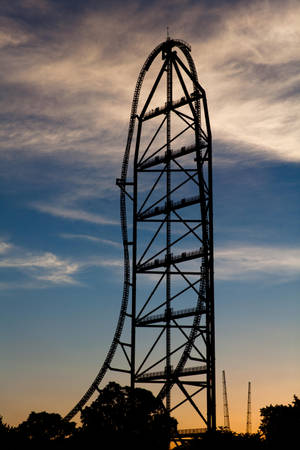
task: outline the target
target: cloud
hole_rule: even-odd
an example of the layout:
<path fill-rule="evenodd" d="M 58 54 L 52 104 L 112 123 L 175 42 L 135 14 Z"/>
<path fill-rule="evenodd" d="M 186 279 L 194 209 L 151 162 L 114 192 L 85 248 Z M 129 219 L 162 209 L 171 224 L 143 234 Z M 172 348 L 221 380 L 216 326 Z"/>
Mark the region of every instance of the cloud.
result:
<path fill-rule="evenodd" d="M 10 249 L 11 249 L 11 244 L 4 241 L 0 242 L 0 254 L 4 254 L 5 253 Z"/>
<path fill-rule="evenodd" d="M 258 281 L 282 283 L 298 280 L 300 276 L 300 248 L 286 246 L 248 245 L 245 243 L 239 243 L 233 242 L 231 247 L 225 247 L 217 246 L 214 251 L 214 269 L 216 281 Z M 188 271 L 199 271 L 199 259 L 183 263 L 182 267 Z M 178 255 L 183 252 L 194 251 L 195 247 L 190 249 L 182 247 L 177 249 L 173 254 Z"/>
<path fill-rule="evenodd" d="M 48 204 L 35 203 L 31 205 L 35 209 L 41 212 L 49 214 L 53 216 L 71 220 L 77 220 L 102 225 L 119 225 L 119 221 L 107 218 L 95 213 L 88 212 L 81 210 L 77 209 L 73 209 L 61 206 L 56 206 Z"/>
<path fill-rule="evenodd" d="M 64 233 L 59 236 L 65 239 L 85 240 L 99 243 L 114 247 L 120 248 L 121 244 L 115 241 L 110 240 L 97 237 L 89 235 L 83 234 L 76 234 Z"/>
<path fill-rule="evenodd" d="M 123 262 L 120 258 L 104 257 L 101 255 L 78 259 L 61 257 L 51 252 L 32 252 L 20 247 L 4 242 L 0 242 L 0 252 L 4 255 L 0 260 L 0 270 L 8 270 L 10 274 L 8 280 L 10 281 L 5 281 L 3 276 L 0 285 L 0 289 L 38 289 L 47 288 L 53 286 L 62 286 L 81 285 L 80 274 L 93 267 L 101 267 L 119 271 L 123 266 Z M 115 242 L 103 239 L 98 240 L 109 245 L 117 246 Z M 92 236 L 85 236 L 82 238 L 87 238 L 92 239 Z"/>
<path fill-rule="evenodd" d="M 33 28 L 9 17 L 3 18 L 6 32 L 2 47 L 2 86 L 8 94 L 4 97 L 2 110 L 9 119 L 3 126 L 1 138 L 3 148 L 33 149 L 37 152 L 71 152 L 75 159 L 82 154 L 87 163 L 93 164 L 96 154 L 100 165 L 105 159 L 118 161 L 125 141 L 131 100 L 138 72 L 149 52 L 164 36 L 165 23 L 169 23 L 171 34 L 190 41 L 200 79 L 207 91 L 214 138 L 235 144 L 269 159 L 299 161 L 299 108 L 294 96 L 288 94 L 293 88 L 298 90 L 299 76 L 299 53 L 300 34 L 297 19 L 300 13 L 299 2 L 288 1 L 283 5 L 264 2 L 241 3 L 232 8 L 225 4 L 208 8 L 201 2 L 154 2 L 141 8 L 138 2 L 129 2 L 126 8 L 107 9 L 107 4 L 101 8 L 83 10 L 81 15 L 70 15 L 67 22 L 59 19 L 58 6 L 45 1 L 42 10 L 48 9 L 49 18 L 55 16 L 58 21 L 55 28 L 47 31 L 47 40 L 41 27 Z M 285 92 L 285 99 L 277 98 Z"/>
<path fill-rule="evenodd" d="M 217 248 L 215 252 L 215 271 L 217 280 L 226 280 L 269 279 L 270 277 L 279 281 L 288 281 L 299 278 L 300 274 L 300 249 L 288 247 L 252 246 L 243 245 L 239 246 L 234 245 L 230 248 Z"/>
<path fill-rule="evenodd" d="M 79 271 L 79 264 L 66 259 L 60 258 L 51 252 L 47 252 L 39 254 L 33 254 L 22 249 L 14 247 L 14 250 L 12 254 L 7 255 L 7 257 L 0 260 L 0 269 L 16 269 L 22 272 L 27 276 L 36 280 L 49 282 L 51 284 L 61 285 L 62 284 L 77 284 L 77 282 L 73 276 Z M 17 283 L 13 282 L 10 284 L 5 282 L 3 286 L 9 286 L 12 288 L 18 287 L 18 280 Z"/>
<path fill-rule="evenodd" d="M 122 259 L 118 258 L 96 257 L 98 258 L 91 258 L 84 264 L 87 266 L 91 266 L 108 267 L 113 269 L 117 269 L 118 271 L 123 268 L 124 263 Z"/>
<path fill-rule="evenodd" d="M 297 18 L 300 12 L 300 4 L 290 0 L 284 4 L 277 3 L 275 8 L 272 2 L 252 2 L 251 5 L 243 3 L 222 13 L 222 19 L 220 23 L 220 34 L 216 33 L 201 45 L 192 46 L 192 54 L 202 69 L 200 75 L 207 92 L 214 137 L 229 143 L 240 144 L 245 155 L 260 154 L 262 158 L 275 160 L 300 162 L 300 154 L 298 150 L 299 134 L 299 110 L 295 95 L 288 95 L 289 90 L 298 83 L 298 94 L 300 77 L 300 61 L 298 49 L 300 44 L 300 35 Z"/>

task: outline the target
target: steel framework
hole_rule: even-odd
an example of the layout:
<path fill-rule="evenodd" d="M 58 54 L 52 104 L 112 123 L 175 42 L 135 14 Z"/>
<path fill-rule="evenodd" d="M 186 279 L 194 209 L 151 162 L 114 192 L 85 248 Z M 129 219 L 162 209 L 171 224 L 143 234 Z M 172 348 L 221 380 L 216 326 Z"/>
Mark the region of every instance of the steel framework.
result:
<path fill-rule="evenodd" d="M 227 391 L 226 384 L 225 371 L 223 369 L 222 373 L 223 387 L 223 399 L 224 417 L 224 429 L 229 430 L 230 430 L 229 410 L 228 405 Z"/>
<path fill-rule="evenodd" d="M 251 382 L 248 382 L 248 389 L 247 406 L 247 417 L 246 428 L 246 432 L 247 434 L 251 434 L 252 430 L 251 415 Z"/>
<path fill-rule="evenodd" d="M 121 224 L 124 252 L 124 287 L 120 314 L 113 340 L 105 361 L 95 379 L 85 394 L 65 418 L 70 419 L 87 403 L 108 371 L 129 378 L 131 387 L 142 384 L 146 387 L 151 386 L 153 392 L 164 401 L 166 409 L 173 415 L 180 416 L 180 408 L 186 415 L 188 410 L 194 414 L 198 429 L 213 430 L 216 426 L 215 401 L 215 350 L 213 256 L 212 166 L 211 134 L 205 90 L 199 84 L 194 63 L 190 53 L 190 47 L 185 41 L 168 38 L 150 53 L 139 74 L 133 98 L 127 142 L 120 177 L 117 181 L 120 191 Z"/>

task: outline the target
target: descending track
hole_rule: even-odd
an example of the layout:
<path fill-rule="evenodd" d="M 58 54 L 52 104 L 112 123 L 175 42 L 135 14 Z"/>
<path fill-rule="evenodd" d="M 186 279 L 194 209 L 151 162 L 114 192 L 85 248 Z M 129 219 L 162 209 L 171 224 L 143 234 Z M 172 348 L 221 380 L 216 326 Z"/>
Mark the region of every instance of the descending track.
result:
<path fill-rule="evenodd" d="M 199 84 L 194 63 L 190 53 L 190 47 L 186 42 L 169 38 L 154 49 L 147 58 L 138 76 L 132 103 L 127 141 L 121 169 L 121 176 L 117 181 L 120 191 L 120 215 L 124 256 L 124 282 L 120 314 L 113 339 L 105 360 L 96 377 L 86 392 L 64 419 L 69 420 L 79 412 L 99 388 L 100 383 L 108 371 L 115 371 L 129 374 L 132 388 L 137 383 L 160 383 L 157 395 L 166 401 L 167 410 L 172 411 L 184 403 L 190 403 L 208 430 L 215 427 L 214 324 L 212 217 L 211 138 L 205 91 Z M 138 115 L 138 108 L 141 90 L 146 75 L 158 55 L 162 56 L 163 64 L 146 100 Z M 136 332 L 148 328 L 160 328 L 158 336 L 150 338 L 149 348 L 141 358 L 141 362 L 137 366 L 138 352 L 136 345 Z M 153 123 L 160 115 L 164 118 L 144 152 L 142 149 L 141 137 L 145 123 Z M 167 101 L 163 106 L 149 109 L 157 88 L 166 73 Z M 153 280 L 153 288 L 140 307 L 137 306 L 138 289 L 143 284 L 142 277 Z M 174 301 L 189 292 L 196 294 L 192 304 L 176 311 L 172 308 Z M 171 115 L 175 112 L 187 125 L 186 129 L 176 135 L 171 135 Z M 196 236 L 199 247 L 173 255 L 177 244 Z M 193 133 L 194 143 L 175 150 L 171 147 L 186 130 Z M 139 233 L 146 232 L 150 223 L 158 224 L 158 228 L 147 244 L 139 242 Z M 164 280 L 166 288 L 165 298 L 146 312 L 147 308 Z M 166 126 L 166 143 L 154 151 L 149 150 L 163 126 Z M 165 242 L 157 252 L 149 257 L 149 250 L 165 226 Z M 187 183 L 197 186 L 194 196 L 177 200 L 176 193 L 181 192 Z M 173 73 L 177 75 L 184 94 L 179 100 L 173 101 Z M 166 353 L 149 362 L 162 336 L 166 335 Z M 157 177 L 150 185 L 148 194 L 140 201 L 139 190 L 148 183 L 145 177 L 150 173 Z M 116 353 L 120 349 L 129 367 L 111 367 Z M 170 391 L 176 385 L 185 397 L 171 407 Z M 206 394 L 206 405 L 204 410 L 197 406 L 193 398 L 204 390 Z M 182 342 L 172 347 L 171 334 L 174 328 L 184 337 Z M 127 318 L 131 321 L 129 341 L 120 340 Z M 176 293 L 172 287 L 178 274 L 187 286 Z M 151 200 L 164 177 L 166 181 L 166 193 Z M 187 230 L 175 239 L 173 228 L 178 222 Z M 197 163 L 193 169 L 186 169 L 180 161 L 189 158 Z M 191 219 L 183 218 L 182 211 L 194 212 L 198 208 L 198 217 Z M 135 138 L 132 174 L 128 177 L 132 144 Z M 184 64 L 173 49 L 180 49 L 188 64 Z M 195 261 L 201 266 L 196 271 L 187 266 Z M 187 178 L 175 183 L 176 171 Z M 193 92 L 188 91 L 184 76 L 192 83 Z M 128 201 L 132 212 L 132 224 L 128 218 Z M 196 367 L 188 367 L 191 361 L 202 362 Z M 197 387 L 194 393 L 187 390 L 187 385 Z M 129 239 L 128 222 L 133 231 Z M 196 281 L 190 281 L 189 276 L 196 276 Z M 145 370 L 145 364 L 148 360 L 150 365 Z M 201 120 L 201 107 L 205 116 Z M 138 123 L 138 129 L 135 137 L 135 128 Z M 200 340 L 203 349 L 196 343 Z M 185 107 L 192 113 L 187 115 Z M 164 370 L 159 370 L 163 363 Z"/>

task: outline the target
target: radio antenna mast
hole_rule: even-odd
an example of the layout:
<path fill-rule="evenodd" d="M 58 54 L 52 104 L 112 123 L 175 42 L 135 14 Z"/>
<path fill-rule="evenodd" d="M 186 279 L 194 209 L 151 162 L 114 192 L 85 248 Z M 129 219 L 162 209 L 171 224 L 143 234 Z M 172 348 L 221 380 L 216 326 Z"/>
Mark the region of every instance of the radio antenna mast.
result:
<path fill-rule="evenodd" d="M 226 384 L 225 372 L 224 369 L 222 373 L 223 379 L 223 395 L 224 413 L 224 429 L 229 430 L 230 430 L 229 412 L 228 405 L 227 393 Z"/>
<path fill-rule="evenodd" d="M 251 415 L 251 382 L 248 382 L 248 394 L 247 411 L 247 418 L 246 433 L 249 434 L 252 432 Z"/>

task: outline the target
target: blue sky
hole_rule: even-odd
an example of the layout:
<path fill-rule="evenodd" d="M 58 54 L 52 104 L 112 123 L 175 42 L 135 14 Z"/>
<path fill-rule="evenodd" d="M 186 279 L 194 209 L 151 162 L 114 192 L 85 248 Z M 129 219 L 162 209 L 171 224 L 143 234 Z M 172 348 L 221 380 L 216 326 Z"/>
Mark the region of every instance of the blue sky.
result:
<path fill-rule="evenodd" d="M 139 70 L 151 50 L 165 39 L 168 25 L 171 36 L 190 42 L 200 81 L 206 90 L 213 136 L 216 297 L 216 346 L 218 393 L 218 424 L 223 425 L 221 370 L 226 371 L 232 429 L 244 432 L 246 425 L 247 382 L 253 381 L 253 426 L 258 424 L 259 408 L 271 403 L 289 403 L 293 394 L 300 395 L 300 366 L 298 352 L 300 307 L 299 302 L 300 248 L 299 232 L 300 154 L 299 146 L 300 42 L 299 20 L 300 6 L 298 1 L 223 2 L 183 1 L 117 2 L 26 0 L 1 3 L 0 7 L 1 97 L 0 139 L 1 143 L 0 194 L 2 217 L 0 228 L 1 367 L 0 386 L 1 413 L 9 424 L 15 424 L 26 418 L 31 410 L 57 411 L 64 415 L 74 405 L 94 377 L 106 354 L 118 315 L 122 291 L 122 254 L 119 218 L 119 193 L 114 180 L 119 177 L 126 138 L 132 95 Z"/>

